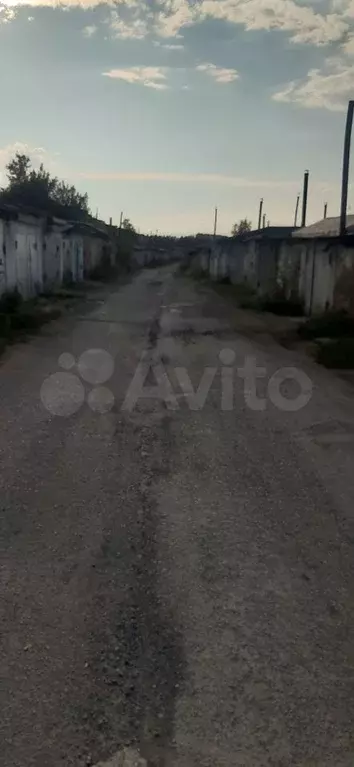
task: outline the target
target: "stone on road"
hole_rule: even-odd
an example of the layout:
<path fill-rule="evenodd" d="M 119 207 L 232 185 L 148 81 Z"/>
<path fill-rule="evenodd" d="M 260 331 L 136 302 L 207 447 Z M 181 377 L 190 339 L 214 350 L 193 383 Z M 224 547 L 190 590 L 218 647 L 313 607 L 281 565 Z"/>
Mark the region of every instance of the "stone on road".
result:
<path fill-rule="evenodd" d="M 27 344 L 14 347 L 2 358 L 0 370 L 0 453 L 1 457 L 0 560 L 0 764 L 4 767 L 82 766 L 247 767 L 351 767 L 354 759 L 354 603 L 352 593 L 354 578 L 354 399 L 352 387 L 296 353 L 284 349 L 243 322 L 238 332 L 236 312 L 211 290 L 182 278 L 171 268 L 141 271 L 130 284 L 110 288 L 84 315 L 57 322 Z"/>

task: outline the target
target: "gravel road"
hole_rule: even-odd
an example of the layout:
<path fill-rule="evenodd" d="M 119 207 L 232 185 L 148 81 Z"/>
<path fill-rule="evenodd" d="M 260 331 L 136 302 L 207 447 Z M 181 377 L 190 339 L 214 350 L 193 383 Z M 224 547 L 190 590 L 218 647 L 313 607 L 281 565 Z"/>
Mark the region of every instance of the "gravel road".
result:
<path fill-rule="evenodd" d="M 177 275 L 172 267 L 143 271 L 128 284 L 101 292 L 85 313 L 50 325 L 41 335 L 8 351 L 0 364 L 0 711 L 0 766 L 5 767 L 62 767 L 110 764 L 145 764 L 156 767 L 351 767 L 354 762 L 354 388 L 296 353 L 281 348 L 265 334 L 238 332 L 232 309 L 214 292 Z M 250 360 L 260 368 L 257 389 L 245 372 Z M 293 367 L 301 371 L 298 383 L 285 375 Z M 303 407 L 292 407 L 303 393 Z"/>

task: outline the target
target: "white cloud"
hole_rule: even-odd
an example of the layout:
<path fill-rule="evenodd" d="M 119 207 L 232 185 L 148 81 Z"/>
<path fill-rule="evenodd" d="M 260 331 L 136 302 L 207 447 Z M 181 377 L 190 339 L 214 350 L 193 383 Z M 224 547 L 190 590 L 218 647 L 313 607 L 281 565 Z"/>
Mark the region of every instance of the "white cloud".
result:
<path fill-rule="evenodd" d="M 354 17 L 354 0 L 334 0 L 333 13 L 321 13 L 301 0 L 202 0 L 192 3 L 187 0 L 160 0 L 154 4 L 149 0 L 107 0 L 49 0 L 0 0 L 3 19 L 7 13 L 14 13 L 14 8 L 41 6 L 68 8 L 91 8 L 101 5 L 114 5 L 109 20 L 112 30 L 117 37 L 141 39 L 151 32 L 165 38 L 179 37 L 184 28 L 207 19 L 220 19 L 232 24 L 242 25 L 248 30 L 267 30 L 276 29 L 286 31 L 293 42 L 321 45 L 340 40 L 349 28 L 350 19 Z M 319 2 L 317 8 L 322 9 Z"/>
<path fill-rule="evenodd" d="M 10 8 L 10 4 L 2 4 L 1 2 L 0 7 L 0 24 L 4 24 L 9 23 L 15 19 L 17 14 L 17 10 L 11 7 Z"/>
<path fill-rule="evenodd" d="M 142 39 L 146 37 L 149 31 L 148 20 L 137 15 L 138 8 L 133 7 L 133 15 L 128 17 L 123 18 L 118 11 L 112 11 L 108 20 L 109 25 L 115 37 L 123 39 Z"/>
<path fill-rule="evenodd" d="M 38 168 L 42 162 L 47 169 L 55 172 L 56 162 L 56 155 L 54 155 L 43 147 L 33 147 L 25 142 L 16 141 L 11 144 L 0 147 L 0 183 L 5 183 L 6 179 L 6 166 L 10 160 L 14 157 L 16 153 L 25 154 L 29 156 L 33 167 Z"/>
<path fill-rule="evenodd" d="M 17 141 L 0 148 L 0 165 L 6 165 L 9 160 L 18 152 L 19 153 L 28 155 L 35 166 L 36 166 L 43 162 L 51 156 L 47 149 L 40 147 L 31 147 L 29 144 Z"/>
<path fill-rule="evenodd" d="M 156 47 L 174 51 L 179 51 L 184 50 L 184 45 L 182 44 L 167 43 L 163 43 L 159 41 L 153 41 L 153 45 Z"/>
<path fill-rule="evenodd" d="M 349 57 L 354 56 L 354 37 L 353 35 L 349 35 L 346 40 L 343 44 L 342 47 L 342 51 L 344 55 L 349 56 Z"/>
<path fill-rule="evenodd" d="M 214 64 L 210 63 L 204 63 L 196 67 L 197 71 L 206 73 L 210 77 L 219 83 L 225 84 L 233 82 L 239 78 L 238 72 L 234 69 L 227 68 L 223 68 L 219 67 Z"/>
<path fill-rule="evenodd" d="M 333 111 L 345 111 L 349 99 L 353 97 L 354 72 L 354 34 L 348 34 L 345 41 L 338 49 L 338 55 L 325 59 L 322 68 L 311 69 L 303 80 L 292 81 L 273 96 L 274 100 L 280 102 L 292 102 L 306 108 L 323 108 Z M 352 5 L 354 11 L 354 0 L 351 4 L 343 0 L 335 0 L 337 7 L 339 2 L 349 10 L 349 5 Z"/>
<path fill-rule="evenodd" d="M 96 33 L 98 28 L 97 27 L 96 25 L 88 25 L 83 28 L 82 32 L 84 36 L 84 37 L 89 38 L 93 37 Z"/>
<path fill-rule="evenodd" d="M 156 33 L 166 38 L 180 36 L 180 32 L 184 27 L 189 26 L 199 20 L 201 16 L 200 9 L 203 3 L 191 5 L 187 0 L 162 0 L 161 5 L 161 9 L 157 14 L 155 20 L 155 27 Z"/>
<path fill-rule="evenodd" d="M 127 172 L 114 171 L 110 172 L 91 172 L 87 171 L 74 174 L 83 179 L 107 182 L 115 181 L 136 182 L 145 182 L 212 185 L 229 186 L 236 188 L 255 190 L 260 192 L 265 191 L 288 192 L 292 195 L 299 190 L 299 179 L 285 180 L 250 178 L 239 177 L 225 174 L 207 173 L 156 172 L 155 171 Z M 317 181 L 313 180 L 310 187 L 319 194 L 331 193 L 336 189 L 336 185 L 322 180 Z"/>
<path fill-rule="evenodd" d="M 325 62 L 323 70 L 313 69 L 309 71 L 304 81 L 295 81 L 288 83 L 284 89 L 274 95 L 273 99 L 280 102 L 293 102 L 307 108 L 323 108 L 333 111 L 345 111 L 348 100 L 353 94 L 354 72 L 354 64 L 336 59 L 330 59 Z"/>
<path fill-rule="evenodd" d="M 332 7 L 335 12 L 338 12 L 345 16 L 349 18 L 354 17 L 354 0 L 332 0 Z"/>
<path fill-rule="evenodd" d="M 114 69 L 103 73 L 103 76 L 124 81 L 131 84 L 138 84 L 158 90 L 163 90 L 167 89 L 166 76 L 164 69 L 160 67 L 149 67 L 137 66 L 124 69 Z"/>
<path fill-rule="evenodd" d="M 289 32 L 293 42 L 320 45 L 333 41 L 339 40 L 349 26 L 339 13 L 323 14 L 314 11 L 311 6 L 300 4 L 294 0 L 206 0 L 190 5 L 188 0 L 165 0 L 161 11 L 158 15 L 157 26 L 158 33 L 166 37 L 176 36 L 185 27 L 208 18 L 223 20 L 230 23 L 243 25 L 248 30 L 264 30 L 277 29 Z"/>

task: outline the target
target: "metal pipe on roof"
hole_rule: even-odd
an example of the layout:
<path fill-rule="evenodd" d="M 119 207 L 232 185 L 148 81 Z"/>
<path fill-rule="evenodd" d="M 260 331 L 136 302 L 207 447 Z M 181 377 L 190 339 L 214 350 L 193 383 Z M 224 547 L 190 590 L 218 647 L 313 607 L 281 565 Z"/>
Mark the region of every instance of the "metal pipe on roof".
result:
<path fill-rule="evenodd" d="M 258 226 L 258 230 L 262 229 L 261 228 L 262 221 L 263 203 L 264 201 L 262 197 L 260 201 L 259 213 Z"/>
<path fill-rule="evenodd" d="M 218 209 L 219 208 L 215 207 L 214 218 L 214 239 L 216 236 L 217 232 L 218 214 Z"/>
<path fill-rule="evenodd" d="M 302 215 L 302 221 L 301 226 L 302 228 L 306 227 L 307 208 L 308 200 L 308 194 L 309 176 L 309 172 L 307 169 L 304 174 L 303 196 Z"/>
<path fill-rule="evenodd" d="M 348 202 L 348 191 L 349 175 L 350 159 L 351 139 L 354 111 L 354 100 L 350 100 L 348 105 L 347 118 L 346 123 L 344 143 L 342 179 L 341 206 L 339 232 L 340 236 L 344 236 L 346 232 L 347 206 Z"/>

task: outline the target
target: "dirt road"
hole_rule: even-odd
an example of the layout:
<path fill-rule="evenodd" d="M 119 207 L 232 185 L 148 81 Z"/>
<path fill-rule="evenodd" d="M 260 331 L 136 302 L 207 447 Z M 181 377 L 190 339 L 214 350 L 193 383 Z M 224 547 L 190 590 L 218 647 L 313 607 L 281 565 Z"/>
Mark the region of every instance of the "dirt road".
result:
<path fill-rule="evenodd" d="M 0 369 L 1 466 L 0 537 L 0 765 L 7 767 L 97 765 L 130 744 L 152 765 L 163 767 L 284 767 L 352 767 L 354 756 L 354 511 L 354 389 L 265 337 L 251 339 L 237 333 L 230 310 L 221 298 L 164 268 L 140 273 L 131 283 L 106 294 L 85 315 L 57 323 L 26 345 L 14 347 L 3 358 Z M 287 377 L 289 366 L 300 371 L 297 382 Z M 248 368 L 258 367 L 256 384 Z"/>

